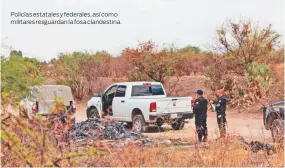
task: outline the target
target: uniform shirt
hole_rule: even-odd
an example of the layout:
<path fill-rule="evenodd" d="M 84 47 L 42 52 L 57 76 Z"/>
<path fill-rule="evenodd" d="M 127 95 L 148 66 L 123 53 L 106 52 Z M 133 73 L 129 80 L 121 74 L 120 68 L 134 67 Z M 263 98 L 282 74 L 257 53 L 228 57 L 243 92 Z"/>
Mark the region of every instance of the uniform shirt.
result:
<path fill-rule="evenodd" d="M 208 101 L 203 97 L 199 97 L 201 98 L 197 98 L 194 103 L 193 112 L 196 116 L 198 116 L 202 114 L 206 116 L 207 114 L 207 107 Z"/>
<path fill-rule="evenodd" d="M 217 113 L 218 114 L 222 114 L 223 116 L 227 115 L 225 114 L 226 110 L 226 103 L 227 105 L 226 101 L 226 97 L 225 96 L 221 96 L 218 100 L 219 101 L 214 102 L 215 106 L 215 110 Z"/>

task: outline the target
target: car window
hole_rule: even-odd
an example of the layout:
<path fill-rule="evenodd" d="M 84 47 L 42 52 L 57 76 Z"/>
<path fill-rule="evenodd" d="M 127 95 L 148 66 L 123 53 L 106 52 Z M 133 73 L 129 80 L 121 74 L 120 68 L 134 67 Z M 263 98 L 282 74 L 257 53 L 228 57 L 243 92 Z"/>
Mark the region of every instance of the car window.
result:
<path fill-rule="evenodd" d="M 115 93 L 117 89 L 117 85 L 115 85 L 113 86 L 106 91 L 105 94 L 108 95 Z"/>
<path fill-rule="evenodd" d="M 115 96 L 116 97 L 125 97 L 126 92 L 126 88 L 128 88 L 124 85 L 119 85 L 121 86 L 118 86 Z"/>
<path fill-rule="evenodd" d="M 146 96 L 159 95 L 163 95 L 165 94 L 161 85 L 136 85 L 138 86 L 133 86 L 132 89 L 132 96 Z"/>

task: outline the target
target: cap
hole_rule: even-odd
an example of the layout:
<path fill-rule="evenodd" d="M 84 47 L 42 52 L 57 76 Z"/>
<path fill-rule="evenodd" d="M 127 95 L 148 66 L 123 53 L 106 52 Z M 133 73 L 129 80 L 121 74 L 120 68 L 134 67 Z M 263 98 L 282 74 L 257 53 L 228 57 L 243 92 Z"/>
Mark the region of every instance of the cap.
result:
<path fill-rule="evenodd" d="M 198 95 L 203 95 L 203 91 L 202 90 L 198 90 L 194 93 L 200 94 Z"/>

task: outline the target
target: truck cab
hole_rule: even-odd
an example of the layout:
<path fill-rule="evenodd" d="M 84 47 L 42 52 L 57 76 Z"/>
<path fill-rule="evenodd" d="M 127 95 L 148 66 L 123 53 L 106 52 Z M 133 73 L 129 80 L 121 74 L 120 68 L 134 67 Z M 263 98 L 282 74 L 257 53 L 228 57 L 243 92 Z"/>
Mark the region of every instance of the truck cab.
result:
<path fill-rule="evenodd" d="M 168 120 L 174 121 L 171 124 L 174 129 L 182 129 L 184 126 L 184 120 L 187 119 L 193 118 L 193 107 L 192 109 L 193 97 L 167 97 L 165 90 L 162 84 L 158 82 L 125 82 L 123 83 L 116 83 L 111 85 L 100 94 L 96 94 L 88 101 L 87 106 L 87 118 L 100 117 L 108 116 L 113 119 L 119 121 L 126 122 L 133 127 L 136 131 L 141 132 L 146 129 L 148 125 L 155 125 L 160 126 Z"/>

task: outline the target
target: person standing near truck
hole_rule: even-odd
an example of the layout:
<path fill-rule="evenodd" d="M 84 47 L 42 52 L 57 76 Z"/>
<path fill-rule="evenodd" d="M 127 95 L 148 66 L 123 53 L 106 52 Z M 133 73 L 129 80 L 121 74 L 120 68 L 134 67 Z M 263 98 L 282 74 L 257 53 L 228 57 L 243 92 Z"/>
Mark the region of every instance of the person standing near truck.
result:
<path fill-rule="evenodd" d="M 217 90 L 216 94 L 218 98 L 218 100 L 217 101 L 213 101 L 212 104 L 214 105 L 216 113 L 217 113 L 217 121 L 220 133 L 220 137 L 224 137 L 226 133 L 226 122 L 227 124 L 226 117 L 226 109 L 227 101 L 222 89 L 218 90 Z"/>
<path fill-rule="evenodd" d="M 202 90 L 198 90 L 194 93 L 196 93 L 196 97 L 193 108 L 193 112 L 195 116 L 195 124 L 198 136 L 199 143 L 200 142 L 202 141 L 206 142 L 207 140 L 207 134 L 208 136 L 207 127 L 207 108 L 208 102 L 203 96 L 203 92 Z M 202 139 L 203 137 L 203 140 Z"/>

